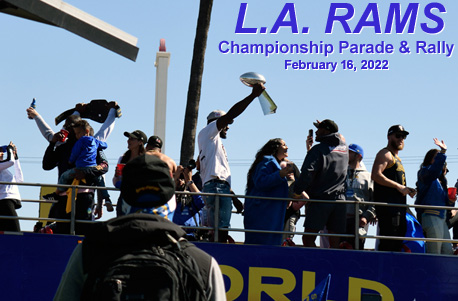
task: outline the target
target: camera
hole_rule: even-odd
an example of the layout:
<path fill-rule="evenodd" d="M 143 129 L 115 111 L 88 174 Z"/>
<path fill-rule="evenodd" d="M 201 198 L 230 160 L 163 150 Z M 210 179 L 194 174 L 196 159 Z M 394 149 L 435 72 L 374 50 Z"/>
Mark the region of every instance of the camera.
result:
<path fill-rule="evenodd" d="M 190 159 L 186 167 L 187 168 L 191 170 L 195 168 L 196 168 L 196 161 L 194 159 Z"/>

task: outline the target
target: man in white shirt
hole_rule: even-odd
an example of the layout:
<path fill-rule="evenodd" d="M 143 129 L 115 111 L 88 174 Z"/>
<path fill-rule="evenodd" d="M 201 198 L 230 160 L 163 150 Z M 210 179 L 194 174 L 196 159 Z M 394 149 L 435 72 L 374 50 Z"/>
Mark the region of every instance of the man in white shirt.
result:
<path fill-rule="evenodd" d="M 231 174 L 226 153 L 221 139 L 225 139 L 229 128 L 228 124 L 232 124 L 234 119 L 244 112 L 250 103 L 263 92 L 265 86 L 257 84 L 253 86 L 251 94 L 237 103 L 226 113 L 220 110 L 212 111 L 207 117 L 207 126 L 202 129 L 198 135 L 199 157 L 203 187 L 202 191 L 206 193 L 231 194 Z M 232 201 L 231 197 L 219 197 L 219 211 L 217 216 L 219 228 L 229 228 L 232 208 Z M 216 197 L 212 196 L 208 196 L 204 198 L 206 202 L 207 222 L 208 226 L 215 227 L 215 205 Z M 228 231 L 218 231 L 218 242 L 227 242 Z"/>

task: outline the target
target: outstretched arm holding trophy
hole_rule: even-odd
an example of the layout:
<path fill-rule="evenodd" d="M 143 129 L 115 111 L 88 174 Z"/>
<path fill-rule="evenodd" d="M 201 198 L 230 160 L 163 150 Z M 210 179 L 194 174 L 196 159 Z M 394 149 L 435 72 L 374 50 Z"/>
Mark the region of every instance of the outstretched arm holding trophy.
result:
<path fill-rule="evenodd" d="M 263 111 L 264 115 L 267 115 L 276 113 L 277 106 L 269 95 L 265 89 L 264 89 L 258 97 L 261 107 Z M 241 75 L 240 79 L 242 83 L 250 87 L 252 87 L 257 84 L 265 84 L 266 80 L 264 76 L 255 72 L 248 72 Z"/>
<path fill-rule="evenodd" d="M 244 111 L 253 100 L 260 95 L 265 88 L 262 83 L 253 85 L 252 93 L 242 100 L 233 105 L 229 111 L 224 115 L 217 119 L 217 126 L 218 130 L 223 129 L 233 122 L 234 119 L 244 112 Z"/>

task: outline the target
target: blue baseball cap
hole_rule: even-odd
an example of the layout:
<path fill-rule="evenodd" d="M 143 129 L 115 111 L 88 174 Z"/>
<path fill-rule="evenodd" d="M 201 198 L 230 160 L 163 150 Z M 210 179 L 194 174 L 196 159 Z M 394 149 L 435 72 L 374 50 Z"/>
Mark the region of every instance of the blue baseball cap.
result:
<path fill-rule="evenodd" d="M 361 155 L 362 159 L 364 156 L 364 152 L 361 146 L 360 146 L 356 144 L 350 144 L 349 146 L 349 150 Z"/>

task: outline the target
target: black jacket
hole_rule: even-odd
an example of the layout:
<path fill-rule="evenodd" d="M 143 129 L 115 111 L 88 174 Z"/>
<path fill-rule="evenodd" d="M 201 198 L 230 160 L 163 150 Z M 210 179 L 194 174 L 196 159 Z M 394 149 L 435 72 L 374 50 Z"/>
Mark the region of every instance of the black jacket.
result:
<path fill-rule="evenodd" d="M 345 199 L 345 182 L 348 164 L 348 147 L 342 139 L 339 133 L 328 134 L 317 139 L 320 144 L 313 146 L 307 154 L 301 169 L 301 174 L 299 178 L 295 183 L 294 191 L 297 195 L 304 191 L 309 195 L 311 199 L 333 200 L 340 199 Z"/>

